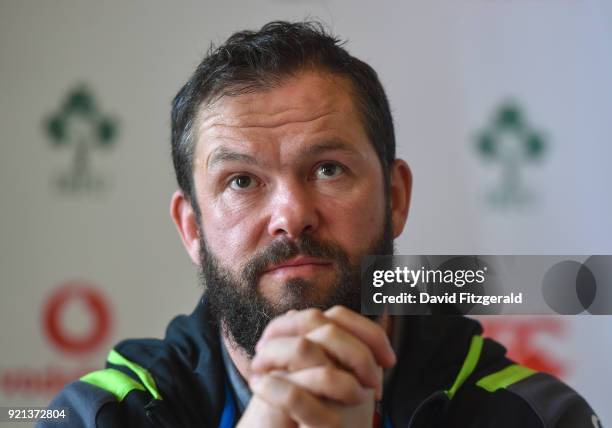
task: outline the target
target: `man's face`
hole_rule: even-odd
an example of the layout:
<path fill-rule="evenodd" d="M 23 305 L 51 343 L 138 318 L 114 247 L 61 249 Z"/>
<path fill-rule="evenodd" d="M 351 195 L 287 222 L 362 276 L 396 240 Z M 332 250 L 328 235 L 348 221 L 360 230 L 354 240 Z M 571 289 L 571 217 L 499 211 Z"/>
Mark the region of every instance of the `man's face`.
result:
<path fill-rule="evenodd" d="M 255 331 L 241 332 L 251 324 L 260 324 L 289 309 L 310 306 L 326 307 L 335 304 L 345 304 L 359 310 L 359 264 L 364 255 L 392 251 L 391 228 L 385 196 L 383 174 L 379 159 L 366 134 L 352 96 L 350 82 L 344 78 L 327 73 L 304 72 L 286 79 L 274 88 L 234 97 L 225 97 L 200 113 L 195 130 L 196 142 L 193 171 L 196 200 L 201 214 L 199 225 L 201 269 L 216 311 L 238 344 L 251 351 L 265 325 L 254 326 Z M 265 319 L 251 319 L 258 314 L 265 314 Z M 234 332 L 231 323 L 241 323 Z"/>

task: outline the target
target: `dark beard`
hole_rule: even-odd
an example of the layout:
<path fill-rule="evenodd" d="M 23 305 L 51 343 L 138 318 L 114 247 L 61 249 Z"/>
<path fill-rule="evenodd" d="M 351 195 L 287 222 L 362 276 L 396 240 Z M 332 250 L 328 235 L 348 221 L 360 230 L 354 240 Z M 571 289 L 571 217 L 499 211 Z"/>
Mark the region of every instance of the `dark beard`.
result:
<path fill-rule="evenodd" d="M 351 264 L 346 252 L 334 243 L 318 240 L 308 234 L 295 241 L 284 239 L 275 240 L 266 249 L 252 257 L 241 270 L 239 281 L 232 272 L 222 266 L 207 246 L 202 229 L 199 225 L 200 237 L 200 281 L 204 287 L 213 317 L 223 329 L 223 333 L 235 344 L 240 347 L 252 358 L 255 353 L 255 347 L 268 323 L 274 318 L 291 309 L 317 308 L 324 310 L 336 305 L 341 305 L 357 312 L 360 312 L 360 300 L 361 270 L 360 266 Z M 269 266 L 284 262 L 300 254 L 333 261 L 337 279 L 328 290 L 322 290 L 327 295 L 321 295 L 321 290 L 310 281 L 298 278 L 285 283 L 285 295 L 280 301 L 270 302 L 258 291 L 258 281 Z M 385 228 L 366 254 L 377 255 L 393 254 L 393 241 L 389 214 L 386 214 Z"/>

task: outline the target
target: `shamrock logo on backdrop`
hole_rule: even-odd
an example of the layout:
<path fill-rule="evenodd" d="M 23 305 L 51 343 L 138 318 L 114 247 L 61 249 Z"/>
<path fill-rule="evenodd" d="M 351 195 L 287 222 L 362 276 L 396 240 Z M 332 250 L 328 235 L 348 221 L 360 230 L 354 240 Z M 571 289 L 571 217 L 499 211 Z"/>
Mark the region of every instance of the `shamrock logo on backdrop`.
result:
<path fill-rule="evenodd" d="M 483 159 L 496 163 L 500 166 L 500 179 L 497 186 L 489 193 L 488 198 L 495 205 L 518 205 L 528 203 L 532 200 L 532 196 L 525 185 L 522 178 L 522 167 L 529 162 L 542 159 L 547 146 L 544 136 L 528 124 L 524 113 L 515 102 L 505 102 L 498 109 L 491 122 L 480 134 L 477 139 L 477 151 Z"/>
<path fill-rule="evenodd" d="M 71 169 L 62 173 L 57 178 L 56 183 L 61 190 L 73 192 L 101 189 L 104 183 L 103 178 L 93 172 L 91 164 L 91 150 L 110 148 L 116 140 L 118 131 L 118 124 L 116 120 L 100 112 L 90 90 L 82 84 L 70 91 L 59 110 L 45 121 L 45 128 L 48 136 L 54 146 L 73 150 L 73 157 Z"/>

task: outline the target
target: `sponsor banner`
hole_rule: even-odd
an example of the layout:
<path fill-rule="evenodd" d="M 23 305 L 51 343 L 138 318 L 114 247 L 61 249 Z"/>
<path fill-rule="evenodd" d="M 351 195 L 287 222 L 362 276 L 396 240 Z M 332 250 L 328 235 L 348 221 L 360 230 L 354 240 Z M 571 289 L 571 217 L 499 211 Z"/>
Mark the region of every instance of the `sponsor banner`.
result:
<path fill-rule="evenodd" d="M 364 315 L 380 315 L 386 312 L 392 315 L 424 315 L 428 314 L 469 315 L 518 314 L 528 315 L 545 314 L 575 315 L 579 314 L 612 315 L 612 294 L 609 289 L 612 279 L 612 256 L 597 255 L 591 256 L 554 256 L 444 255 L 438 256 L 405 255 L 401 256 L 369 256 L 362 265 L 361 310 Z"/>
<path fill-rule="evenodd" d="M 44 300 L 39 312 L 41 336 L 55 352 L 56 356 L 50 359 L 39 357 L 39 361 L 29 364 L 22 361 L 2 361 L 0 368 L 0 396 L 3 404 L 8 404 L 7 400 L 14 401 L 27 400 L 26 404 L 46 402 L 65 385 L 92 371 L 100 369 L 99 352 L 105 352 L 112 334 L 114 322 L 114 313 L 111 301 L 104 291 L 97 285 L 89 281 L 81 280 L 69 280 L 57 285 Z M 37 334 L 29 342 L 30 346 L 41 339 Z"/>

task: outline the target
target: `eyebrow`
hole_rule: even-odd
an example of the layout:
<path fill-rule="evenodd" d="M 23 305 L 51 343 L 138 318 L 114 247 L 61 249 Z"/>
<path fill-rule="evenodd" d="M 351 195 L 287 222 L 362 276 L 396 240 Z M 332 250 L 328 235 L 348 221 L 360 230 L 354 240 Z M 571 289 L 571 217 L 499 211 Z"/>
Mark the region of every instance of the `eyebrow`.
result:
<path fill-rule="evenodd" d="M 355 147 L 339 139 L 333 139 L 308 146 L 299 152 L 299 155 L 305 157 L 318 155 L 326 152 L 333 151 L 340 151 L 352 154 L 356 152 Z"/>
<path fill-rule="evenodd" d="M 209 169 L 211 169 L 224 162 L 242 162 L 253 165 L 258 165 L 259 163 L 257 159 L 251 155 L 234 151 L 226 147 L 219 147 L 213 151 L 209 157 L 207 164 Z M 298 157 L 310 157 L 331 151 L 341 151 L 350 154 L 355 154 L 356 150 L 350 145 L 339 139 L 334 139 L 307 146 L 298 152 Z"/>
<path fill-rule="evenodd" d="M 214 150 L 210 156 L 207 163 L 210 170 L 215 166 L 221 163 L 226 162 L 242 162 L 255 165 L 258 164 L 257 159 L 250 155 L 233 151 L 225 147 L 221 147 Z"/>

